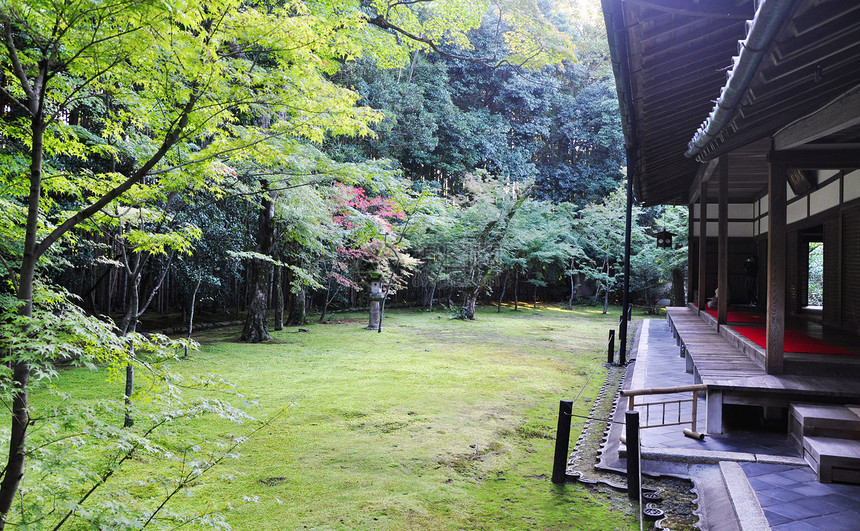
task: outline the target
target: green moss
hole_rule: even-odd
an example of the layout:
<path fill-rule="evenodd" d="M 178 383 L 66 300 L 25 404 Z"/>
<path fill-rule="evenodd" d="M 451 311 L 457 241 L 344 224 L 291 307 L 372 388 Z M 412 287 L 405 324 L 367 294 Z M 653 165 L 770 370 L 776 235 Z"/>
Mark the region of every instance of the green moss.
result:
<path fill-rule="evenodd" d="M 631 529 L 638 524 L 627 502 L 600 495 L 580 485 L 554 486 L 550 481 L 558 400 L 575 397 L 596 366 L 597 373 L 575 405 L 576 414 L 586 414 L 600 387 L 607 330 L 617 323 L 618 313 L 603 316 L 599 310 L 542 307 L 495 313 L 494 307 L 480 310 L 476 321 L 450 320 L 440 314 L 412 311 L 387 311 L 382 334 L 364 330 L 364 315 L 337 315 L 330 324 L 308 324 L 309 334 L 288 329 L 274 333 L 276 341 L 252 346 L 236 342 L 239 329 L 221 329 L 198 336 L 202 349 L 172 367 L 185 376 L 218 372 L 260 400 L 249 412 L 260 420 L 285 412 L 241 447 L 242 459 L 225 462 L 172 503 L 200 509 L 230 500 L 235 508 L 226 515 L 234 529 L 462 529 Z M 92 396 L 92 388 L 106 389 L 101 372 L 66 371 L 60 384 L 75 395 Z M 185 427 L 215 440 L 226 432 L 247 433 L 253 426 L 239 427 L 201 418 Z M 129 466 L 125 482 L 154 473 L 155 461 Z M 575 441 L 582 423 L 575 419 L 571 439 Z M 115 382 L 108 392 L 122 393 Z"/>

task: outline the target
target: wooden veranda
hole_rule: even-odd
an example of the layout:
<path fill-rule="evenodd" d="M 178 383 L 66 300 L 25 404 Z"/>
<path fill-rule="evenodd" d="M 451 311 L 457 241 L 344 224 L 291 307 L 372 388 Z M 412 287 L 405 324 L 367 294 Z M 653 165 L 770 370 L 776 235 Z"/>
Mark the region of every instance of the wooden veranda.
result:
<path fill-rule="evenodd" d="M 706 431 L 710 434 L 722 433 L 723 405 L 727 404 L 782 408 L 788 408 L 792 402 L 843 403 L 847 401 L 860 403 L 860 388 L 857 384 L 857 376 L 860 372 L 860 360 L 847 360 L 852 370 L 846 370 L 844 365 L 829 366 L 829 360 L 822 360 L 820 356 L 809 354 L 799 354 L 792 357 L 804 363 L 798 374 L 771 375 L 748 353 L 757 350 L 751 344 L 738 344 L 739 339 L 724 328 L 722 334 L 692 307 L 675 307 L 667 309 L 667 318 L 680 347 L 680 354 L 687 359 L 687 371 L 693 373 L 698 383 L 706 384 Z M 820 370 L 809 368 L 816 363 L 823 365 Z"/>
<path fill-rule="evenodd" d="M 626 143 L 630 187 L 639 203 L 685 205 L 689 208 L 687 306 L 670 310 L 670 318 L 688 360 L 688 367 L 707 388 L 707 432 L 721 433 L 725 404 L 758 406 L 769 416 L 774 413 L 809 420 L 809 430 L 818 420 L 803 413 L 806 406 L 823 415 L 855 415 L 852 404 L 860 404 L 860 239 L 860 2 L 829 0 L 602 0 Z M 801 445 L 815 467 L 826 461 L 844 466 L 843 456 L 818 452 L 826 445 L 838 453 L 851 448 L 850 474 L 841 476 L 860 481 L 860 429 L 843 434 L 850 443 L 825 444 L 813 435 Z M 815 268 L 809 258 L 812 248 L 821 249 L 823 276 L 820 295 L 810 279 Z M 742 306 L 759 317 L 754 327 L 732 326 L 730 316 Z M 811 336 L 829 348 L 797 350 L 795 338 Z M 712 317 L 703 310 L 717 292 Z"/>
<path fill-rule="evenodd" d="M 860 3 L 834 0 L 703 0 L 692 4 L 678 0 L 602 0 L 626 140 L 629 176 L 637 201 L 647 205 L 670 204 L 689 206 L 687 300 L 702 309 L 717 291 L 715 322 L 724 326 L 731 304 L 751 306 L 764 316 L 763 370 L 770 376 L 786 374 L 785 327 L 798 320 L 851 334 L 860 342 Z M 823 246 L 823 304 L 810 299 L 808 245 L 813 241 Z"/>

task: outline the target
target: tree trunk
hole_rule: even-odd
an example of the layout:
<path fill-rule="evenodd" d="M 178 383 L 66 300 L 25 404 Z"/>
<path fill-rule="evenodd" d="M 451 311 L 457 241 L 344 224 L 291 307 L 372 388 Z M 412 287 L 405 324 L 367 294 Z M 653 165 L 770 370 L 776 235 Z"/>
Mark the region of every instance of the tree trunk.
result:
<path fill-rule="evenodd" d="M 429 302 L 428 311 L 432 312 L 433 308 L 433 305 L 435 297 L 435 291 L 436 293 L 438 283 L 434 281 L 431 290 L 429 297 Z"/>
<path fill-rule="evenodd" d="M 318 320 L 319 323 L 324 323 L 325 318 L 327 314 L 327 309 L 329 305 L 329 301 L 327 295 L 324 299 L 323 307 L 321 311 L 321 314 Z"/>
<path fill-rule="evenodd" d="M 302 288 L 297 292 L 292 297 L 286 324 L 289 326 L 299 326 L 307 323 L 306 308 L 307 304 L 306 290 Z"/>
<path fill-rule="evenodd" d="M 272 291 L 275 298 L 274 305 L 274 330 L 282 330 L 284 326 L 284 312 L 285 306 L 284 302 L 283 279 L 283 272 L 281 266 L 275 266 L 273 274 L 273 284 Z"/>
<path fill-rule="evenodd" d="M 255 343 L 272 340 L 268 331 L 267 320 L 269 279 L 268 268 L 269 264 L 263 260 L 254 258 L 251 262 L 251 280 L 248 312 L 241 336 L 241 341 Z M 268 193 L 263 195 L 262 207 L 260 211 L 256 251 L 261 254 L 271 255 L 273 235 L 274 207 L 274 193 Z M 263 185 L 264 191 L 268 185 L 264 180 Z"/>
<path fill-rule="evenodd" d="M 241 292 L 241 284 L 238 276 L 234 279 L 235 285 L 235 292 L 236 312 L 237 318 L 240 314 L 241 310 L 241 299 L 242 301 Z"/>
<path fill-rule="evenodd" d="M 575 273 L 573 273 L 574 263 L 574 259 L 570 259 L 570 271 L 571 269 L 570 279 L 571 291 L 567 306 L 568 310 L 572 310 L 573 303 L 575 296 L 576 290 Z"/>
<path fill-rule="evenodd" d="M 608 309 L 609 297 L 610 284 L 608 278 L 610 270 L 610 266 L 608 258 L 604 260 L 604 269 L 607 276 L 606 282 L 604 286 L 605 290 L 604 299 L 603 310 L 603 314 L 607 314 Z"/>
<path fill-rule="evenodd" d="M 187 104 L 157 151 L 119 185 L 102 194 L 95 202 L 75 213 L 56 226 L 37 243 L 44 151 L 45 116 L 47 87 L 52 75 L 66 69 L 61 63 L 47 57 L 36 64 L 22 65 L 15 50 L 16 44 L 11 37 L 10 21 L 6 20 L 8 67 L 15 71 L 23 89 L 18 101 L 29 113 L 31 130 L 22 143 L 26 145 L 29 139 L 30 154 L 28 207 L 21 266 L 18 278 L 17 297 L 22 303 L 17 312 L 25 323 L 33 314 L 33 303 L 35 268 L 39 258 L 61 237 L 80 223 L 88 219 L 113 200 L 123 195 L 154 167 L 180 138 L 188 123 L 188 118 L 201 95 L 195 90 L 190 96 Z M 24 473 L 27 427 L 30 422 L 29 413 L 28 390 L 30 370 L 29 355 L 24 352 L 11 352 L 10 366 L 14 393 L 11 406 L 12 424 L 9 435 L 10 442 L 7 465 L 2 473 L 3 478 L 0 482 L 0 531 L 5 528 L 7 517 Z M 44 44 L 44 50 L 53 49 L 53 44 L 60 44 L 64 39 L 55 32 Z M 30 333 L 38 333 L 25 328 L 21 333 L 25 337 Z M 61 107 L 50 112 L 62 111 Z M 82 86 L 91 85 L 86 81 Z"/>
<path fill-rule="evenodd" d="M 126 257 L 125 267 L 126 275 L 126 284 L 130 289 L 128 304 L 122 320 L 120 329 L 123 336 L 136 332 L 137 320 L 150 304 L 164 281 L 174 253 L 171 251 L 169 260 L 164 271 L 156 283 L 142 307 L 140 303 L 140 294 L 141 274 L 151 255 L 135 253 L 135 263 L 133 268 Z M 134 343 L 130 340 L 128 344 L 129 354 L 129 360 L 126 366 L 126 379 L 124 393 L 124 427 L 129 428 L 133 426 L 133 411 L 134 369 L 133 359 L 135 355 Z"/>
<path fill-rule="evenodd" d="M 27 428 L 29 424 L 28 386 L 30 371 L 30 364 L 26 362 L 18 362 L 13 364 L 13 381 L 17 391 L 13 397 L 12 410 L 12 424 L 9 436 L 9 455 L 6 468 L 0 488 L 0 529 L 4 529 L 7 515 L 24 472 Z"/>
<path fill-rule="evenodd" d="M 685 291 L 685 285 L 686 277 L 684 269 L 677 268 L 672 270 L 673 296 L 673 306 L 685 306 L 686 302 Z"/>
<path fill-rule="evenodd" d="M 604 302 L 603 307 L 603 315 L 607 314 L 608 309 L 609 297 L 609 285 L 608 282 L 605 286 Z"/>
<path fill-rule="evenodd" d="M 538 286 L 536 283 L 534 287 L 533 298 L 533 309 L 536 309 L 537 307 L 537 300 Z"/>
<path fill-rule="evenodd" d="M 432 311 L 435 294 L 437 287 L 437 283 L 435 280 L 430 286 L 429 293 L 425 293 L 425 307 L 429 310 L 427 311 Z"/>
<path fill-rule="evenodd" d="M 255 273 L 252 278 L 252 296 L 248 305 L 248 313 L 244 325 L 241 337 L 241 341 L 255 343 L 271 340 L 267 325 L 267 300 L 265 287 L 267 274 L 266 276 L 265 268 L 261 262 L 254 265 Z M 264 279 L 260 280 L 261 275 Z M 258 259 L 254 262 L 260 262 Z"/>
<path fill-rule="evenodd" d="M 187 338 L 187 342 L 184 348 L 184 357 L 187 357 L 188 353 L 188 344 L 191 340 L 193 330 L 194 318 L 196 302 L 196 296 L 198 292 L 200 286 L 202 282 L 202 274 L 199 274 L 195 287 L 192 293 L 189 316 L 189 320 Z"/>
<path fill-rule="evenodd" d="M 387 296 L 388 289 L 383 290 L 383 297 L 381 301 L 379 301 L 380 310 L 378 323 L 377 328 L 377 333 L 381 333 L 383 329 L 383 323 L 385 308 L 385 304 Z"/>
<path fill-rule="evenodd" d="M 318 322 L 323 323 L 327 314 L 327 310 L 330 303 L 333 299 L 334 295 L 331 294 L 332 284 L 333 280 L 330 274 L 327 279 L 326 290 L 323 297 L 323 305 L 321 313 Z"/>
<path fill-rule="evenodd" d="M 133 403 L 132 396 L 134 388 L 134 364 L 130 360 L 126 366 L 126 379 L 124 393 L 124 417 L 123 428 L 130 428 L 134 425 L 133 414 Z M 129 342 L 129 354 L 130 358 L 134 358 L 135 351 L 133 342 Z"/>
<path fill-rule="evenodd" d="M 500 313 L 503 300 L 506 290 L 508 277 L 510 270 L 506 270 L 502 283 L 502 289 L 498 300 L 497 313 Z"/>
<path fill-rule="evenodd" d="M 7 463 L 0 486 L 0 530 L 4 529 L 7 516 L 24 473 L 27 429 L 30 423 L 29 412 L 29 378 L 31 369 L 26 353 L 11 353 L 12 385 L 15 390 L 12 401 L 11 422 Z M 28 318 L 33 316 L 33 292 L 36 263 L 38 259 L 36 252 L 36 240 L 39 223 L 43 148 L 43 137 L 45 126 L 42 114 L 37 112 L 32 120 L 31 133 L 32 140 L 27 222 L 25 229 L 25 240 L 17 294 L 17 298 L 24 303 L 18 310 L 19 315 Z M 21 330 L 22 335 L 26 336 L 28 330 Z"/>
<path fill-rule="evenodd" d="M 469 293 L 462 307 L 463 316 L 470 320 L 475 320 L 476 302 L 478 294 L 478 290 L 476 289 Z"/>
<path fill-rule="evenodd" d="M 514 294 L 514 311 L 518 311 L 518 297 L 519 275 L 519 269 L 515 267 L 515 271 Z"/>
<path fill-rule="evenodd" d="M 127 282 L 131 288 L 126 310 L 122 320 L 120 329 L 123 336 L 136 332 L 139 304 L 139 290 L 141 274 L 144 264 L 147 260 L 139 254 L 136 254 L 134 268 L 126 261 L 125 267 Z M 133 360 L 135 353 L 134 341 L 128 341 L 129 360 L 126 366 L 126 378 L 124 392 L 124 427 L 129 428 L 133 426 L 133 402 L 132 398 L 134 387 L 134 369 Z"/>

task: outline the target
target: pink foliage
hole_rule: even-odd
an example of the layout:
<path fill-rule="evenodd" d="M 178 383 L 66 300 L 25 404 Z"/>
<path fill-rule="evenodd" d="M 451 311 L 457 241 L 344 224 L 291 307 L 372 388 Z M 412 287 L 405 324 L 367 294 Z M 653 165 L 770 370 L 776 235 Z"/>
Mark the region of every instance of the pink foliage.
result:
<path fill-rule="evenodd" d="M 390 230 L 390 221 L 405 218 L 405 213 L 396 210 L 396 205 L 392 200 L 381 197 L 368 197 L 364 189 L 337 183 L 339 208 L 337 213 L 334 217 L 335 222 L 348 229 L 354 229 L 357 225 L 350 221 L 351 209 L 371 217 L 385 230 Z"/>
<path fill-rule="evenodd" d="M 353 231 L 370 221 L 379 233 L 392 233 L 392 221 L 405 219 L 405 213 L 396 210 L 396 202 L 382 197 L 369 197 L 364 189 L 337 183 L 337 208 L 332 220 L 346 231 Z M 350 264 L 363 261 L 372 262 L 378 257 L 384 243 L 377 238 L 362 242 L 352 242 L 356 247 L 339 247 L 337 255 L 333 262 L 328 276 L 339 285 L 359 289 L 358 284 L 348 276 Z M 357 219 L 356 212 L 361 214 L 361 220 Z"/>

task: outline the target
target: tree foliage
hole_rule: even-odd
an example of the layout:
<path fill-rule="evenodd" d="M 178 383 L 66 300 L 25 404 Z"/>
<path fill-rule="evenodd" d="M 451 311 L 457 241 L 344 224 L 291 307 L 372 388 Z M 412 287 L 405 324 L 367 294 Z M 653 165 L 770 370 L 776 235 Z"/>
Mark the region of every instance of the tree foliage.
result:
<path fill-rule="evenodd" d="M 104 420 L 144 396 L 129 383 L 124 400 L 108 401 L 100 412 L 82 412 L 71 405 L 53 415 L 88 436 L 51 443 L 60 421 L 27 443 L 37 406 L 29 403 L 29 387 L 56 378 L 58 362 L 104 367 L 132 376 L 135 369 L 169 382 L 157 369 L 163 339 L 148 340 L 137 331 L 137 321 L 158 295 L 184 312 L 192 329 L 195 307 L 246 312 L 245 340 L 268 339 L 268 310 L 288 307 L 289 322 L 301 324 L 308 304 L 321 301 L 321 310 L 359 305 L 367 272 L 382 273 L 387 295 L 408 298 L 410 286 L 421 285 L 426 304 L 443 295 L 460 316 L 474 318 L 477 301 L 508 271 L 538 291 L 559 285 L 582 277 L 601 286 L 607 302 L 616 285 L 618 191 L 623 155 L 620 128 L 599 16 L 583 4 L 506 0 L 252 2 L 245 0 L 200 1 L 0 0 L 0 186 L 0 281 L 4 359 L 0 385 L 11 410 L 10 447 L 0 486 L 0 524 L 36 525 L 34 519 L 96 527 L 138 528 L 152 524 L 223 523 L 210 515 L 167 515 L 163 503 L 234 449 L 201 449 L 205 457 L 190 457 L 196 441 L 172 441 L 162 427 L 207 412 L 242 421 L 243 415 L 225 402 L 179 402 L 176 386 L 159 387 L 157 411 L 123 430 Z M 89 488 L 107 492 L 118 466 L 143 452 L 174 460 L 183 475 L 157 479 L 170 495 L 123 505 L 89 497 Z M 55 484 L 33 485 L 30 474 L 59 470 L 63 451 L 77 456 Z M 86 296 L 87 316 L 72 291 Z"/>

